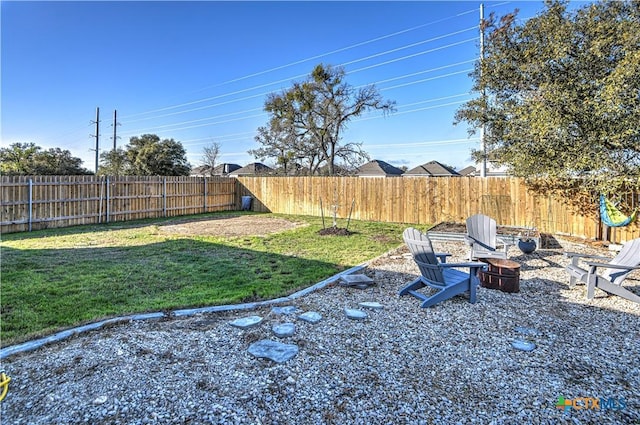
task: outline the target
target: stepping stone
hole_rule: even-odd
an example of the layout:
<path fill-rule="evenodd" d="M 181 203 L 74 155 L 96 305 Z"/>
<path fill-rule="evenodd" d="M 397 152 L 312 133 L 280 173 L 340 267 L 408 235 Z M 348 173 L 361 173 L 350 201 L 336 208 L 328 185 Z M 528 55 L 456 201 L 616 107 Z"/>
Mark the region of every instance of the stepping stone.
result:
<path fill-rule="evenodd" d="M 358 305 L 364 308 L 370 309 L 377 310 L 383 309 L 384 307 L 383 305 L 377 302 L 362 302 Z"/>
<path fill-rule="evenodd" d="M 237 319 L 229 323 L 230 325 L 238 328 L 245 329 L 253 327 L 259 325 L 263 320 L 263 318 L 259 316 L 250 316 L 243 318 Z"/>
<path fill-rule="evenodd" d="M 364 289 L 374 284 L 373 279 L 363 274 L 352 274 L 346 275 L 341 276 L 341 281 L 340 286 L 353 287 L 360 289 Z"/>
<path fill-rule="evenodd" d="M 277 324 L 272 327 L 272 330 L 275 335 L 282 338 L 282 337 L 286 337 L 291 336 L 295 333 L 295 324 L 291 323 L 285 323 L 281 324 Z"/>
<path fill-rule="evenodd" d="M 271 311 L 275 314 L 280 314 L 289 315 L 294 314 L 300 310 L 295 306 L 284 306 L 282 307 L 273 307 Z"/>
<path fill-rule="evenodd" d="M 347 317 L 354 320 L 362 320 L 367 318 L 368 314 L 365 312 L 360 310 L 354 309 L 349 309 L 345 308 L 344 311 Z"/>
<path fill-rule="evenodd" d="M 298 353 L 298 346 L 291 344 L 285 344 L 275 341 L 268 340 L 264 339 L 249 345 L 248 352 L 254 356 L 260 358 L 266 358 L 278 363 L 282 363 L 287 361 L 293 357 Z"/>
<path fill-rule="evenodd" d="M 322 317 L 319 313 L 315 312 L 306 312 L 297 317 L 304 321 L 311 323 L 315 323 L 319 322 L 322 318 Z"/>
<path fill-rule="evenodd" d="M 523 351 L 528 351 L 526 352 L 532 351 L 536 348 L 535 344 L 531 342 L 523 340 L 513 340 L 511 344 L 515 349 Z"/>

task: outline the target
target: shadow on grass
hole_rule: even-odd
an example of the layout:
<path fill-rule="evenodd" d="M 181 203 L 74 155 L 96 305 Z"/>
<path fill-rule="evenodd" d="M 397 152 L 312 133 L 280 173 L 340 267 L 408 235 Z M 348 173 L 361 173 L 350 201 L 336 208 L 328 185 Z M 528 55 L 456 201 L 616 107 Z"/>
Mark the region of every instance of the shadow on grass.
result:
<path fill-rule="evenodd" d="M 326 262 L 190 239 L 174 239 L 138 246 L 114 247 L 91 247 L 56 249 L 28 249 L 2 248 L 2 302 L 0 312 L 2 323 L 1 346 L 13 344 L 64 328 L 118 315 L 256 301 L 284 296 L 314 284 L 345 269 L 343 266 Z"/>

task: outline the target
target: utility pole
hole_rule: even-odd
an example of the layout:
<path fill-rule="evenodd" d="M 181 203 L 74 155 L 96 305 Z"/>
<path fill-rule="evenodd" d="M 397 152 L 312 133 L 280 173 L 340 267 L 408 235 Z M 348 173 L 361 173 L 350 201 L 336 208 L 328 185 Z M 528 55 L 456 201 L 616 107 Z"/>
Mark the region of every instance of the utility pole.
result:
<path fill-rule="evenodd" d="M 487 169 L 487 153 L 485 137 L 485 125 L 483 121 L 480 130 L 480 139 L 482 154 L 482 162 L 480 172 L 480 177 L 486 177 Z M 480 7 L 480 77 L 482 81 L 482 64 L 484 57 L 484 6 L 481 2 Z M 483 101 L 487 102 L 486 101 L 486 93 L 483 87 Z"/>
<path fill-rule="evenodd" d="M 116 129 L 118 125 L 120 125 L 117 121 L 117 110 L 114 110 L 113 127 L 113 151 L 115 151 L 117 146 L 117 133 Z"/>
<path fill-rule="evenodd" d="M 99 107 L 97 107 L 96 110 L 96 120 L 91 123 L 95 123 L 96 127 L 95 136 L 95 171 L 96 175 L 98 173 L 99 161 L 99 121 L 100 123 L 99 116 Z"/>

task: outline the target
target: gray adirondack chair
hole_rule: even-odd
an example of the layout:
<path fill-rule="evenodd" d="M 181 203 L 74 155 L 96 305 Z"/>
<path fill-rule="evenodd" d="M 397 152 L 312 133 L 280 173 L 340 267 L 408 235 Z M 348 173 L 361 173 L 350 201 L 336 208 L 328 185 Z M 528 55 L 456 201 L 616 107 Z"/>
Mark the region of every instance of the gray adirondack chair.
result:
<path fill-rule="evenodd" d="M 587 284 L 587 299 L 593 299 L 596 287 L 608 293 L 620 296 L 633 302 L 640 303 L 640 296 L 621 286 L 628 275 L 632 270 L 640 269 L 640 237 L 625 243 L 620 251 L 614 258 L 570 252 L 566 252 L 565 256 L 571 258 L 571 262 L 565 269 L 569 273 L 571 286 L 577 283 Z"/>
<path fill-rule="evenodd" d="M 476 303 L 476 292 L 479 281 L 477 277 L 477 271 L 487 265 L 481 262 L 459 263 L 446 263 L 446 258 L 451 255 L 447 253 L 435 253 L 431 241 L 427 235 L 414 228 L 407 228 L 403 233 L 403 238 L 420 270 L 421 276 L 403 287 L 399 292 L 400 296 L 408 294 L 422 300 L 421 307 L 430 307 L 440 302 L 464 293 L 469 293 L 469 302 Z M 417 291 L 425 287 L 429 287 L 438 291 L 431 295 L 426 295 Z M 454 268 L 469 268 L 471 272 L 467 273 Z"/>
<path fill-rule="evenodd" d="M 465 239 L 470 246 L 469 260 L 488 258 L 499 258 L 506 259 L 509 247 L 512 245 L 497 236 L 497 226 L 495 220 L 483 214 L 477 214 L 467 218 L 466 222 L 467 232 Z M 498 249 L 499 245 L 503 248 Z"/>

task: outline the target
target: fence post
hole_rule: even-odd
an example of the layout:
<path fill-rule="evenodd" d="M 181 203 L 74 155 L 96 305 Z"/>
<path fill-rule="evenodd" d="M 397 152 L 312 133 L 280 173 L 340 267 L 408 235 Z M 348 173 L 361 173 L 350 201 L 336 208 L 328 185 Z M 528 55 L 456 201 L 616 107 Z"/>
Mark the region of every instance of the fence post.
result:
<path fill-rule="evenodd" d="M 203 176 L 204 184 L 204 197 L 203 208 L 203 212 L 206 213 L 207 211 L 207 180 L 206 176 Z"/>
<path fill-rule="evenodd" d="M 110 179 L 107 175 L 106 180 L 106 201 L 105 199 L 106 205 L 106 209 L 105 207 L 106 213 L 106 222 L 108 223 L 110 219 Z"/>
<path fill-rule="evenodd" d="M 30 177 L 29 181 L 28 190 L 28 231 L 31 232 L 32 230 L 32 222 L 33 216 L 32 218 L 33 197 L 33 181 Z"/>
<path fill-rule="evenodd" d="M 167 215 L 167 200 L 166 181 L 166 177 L 163 177 L 163 217 L 166 217 Z"/>

